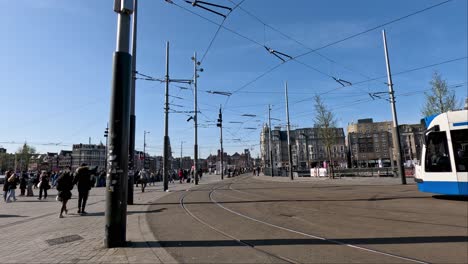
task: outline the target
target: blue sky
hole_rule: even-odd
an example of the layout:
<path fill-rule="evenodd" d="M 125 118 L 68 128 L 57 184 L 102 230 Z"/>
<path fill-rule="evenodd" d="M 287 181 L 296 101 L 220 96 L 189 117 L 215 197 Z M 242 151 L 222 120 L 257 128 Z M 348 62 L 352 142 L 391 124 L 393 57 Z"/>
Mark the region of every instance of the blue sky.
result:
<path fill-rule="evenodd" d="M 386 75 L 381 29 L 386 29 L 392 72 L 396 73 L 467 56 L 467 0 L 456 0 L 318 51 L 332 61 L 312 53 L 297 60 L 319 70 L 321 74 L 295 61 L 287 62 L 268 74 L 240 90 L 245 85 L 270 68 L 282 62 L 262 48 L 262 44 L 294 57 L 305 52 L 306 48 L 267 27 L 245 12 L 249 12 L 309 48 L 314 49 L 441 2 L 441 0 L 385 1 L 303 0 L 287 1 L 246 0 L 225 19 L 224 26 L 250 39 L 250 41 L 222 28 L 200 66 L 204 69 L 199 78 L 199 156 L 205 157 L 219 149 L 219 130 L 208 122 L 217 120 L 219 105 L 223 105 L 225 150 L 230 153 L 250 148 L 256 157 L 259 150 L 260 127 L 266 121 L 268 104 L 273 104 L 272 117 L 279 119 L 274 125 L 285 125 L 284 82 L 288 81 L 291 123 L 295 127 L 309 127 L 313 125 L 313 95 L 325 93 L 322 98 L 334 110 L 341 128 L 358 119 L 370 117 L 376 121 L 391 120 L 390 104 L 383 100 L 370 101 L 369 92 L 387 92 L 384 78 L 339 89 L 340 85 L 333 80 L 331 76 L 355 83 Z M 0 18 L 0 28 L 4 35 L 1 42 L 0 79 L 3 118 L 0 124 L 0 145 L 13 152 L 26 140 L 41 152 L 71 149 L 71 144 L 104 141 L 103 133 L 109 118 L 109 109 L 112 56 L 115 49 L 117 16 L 112 9 L 114 1 L 18 0 L 12 1 L 0 0 L 5 11 Z M 195 51 L 201 60 L 218 26 L 163 0 L 139 0 L 138 43 L 137 71 L 159 78 L 165 75 L 165 42 L 170 41 L 170 78 L 189 79 L 193 74 L 192 56 Z M 418 123 L 421 117 L 420 110 L 424 102 L 424 94 L 420 91 L 428 88 L 433 73 L 436 69 L 450 85 L 463 84 L 454 88 L 460 100 L 467 96 L 467 59 L 460 60 L 402 74 L 393 76 L 399 123 Z M 143 130 L 151 131 L 147 136 L 148 152 L 161 155 L 164 129 L 164 84 L 138 80 L 136 99 L 137 132 L 136 143 L 137 149 L 143 149 Z M 171 114 L 169 131 L 174 154 L 180 156 L 180 142 L 184 141 L 184 155 L 193 155 L 193 122 L 186 122 L 187 114 Z M 179 89 L 174 83 L 170 89 L 171 99 L 174 110 L 193 111 L 193 95 L 191 91 Z M 223 18 L 191 6 L 180 0 L 172 1 L 219 24 Z M 225 96 L 209 94 L 208 90 L 235 92 L 227 102 Z M 228 0 L 213 0 L 210 2 L 233 7 L 233 3 Z M 243 114 L 256 114 L 253 118 L 240 116 Z M 48 143 L 61 143 L 54 147 Z M 258 130 L 244 129 L 254 127 Z"/>

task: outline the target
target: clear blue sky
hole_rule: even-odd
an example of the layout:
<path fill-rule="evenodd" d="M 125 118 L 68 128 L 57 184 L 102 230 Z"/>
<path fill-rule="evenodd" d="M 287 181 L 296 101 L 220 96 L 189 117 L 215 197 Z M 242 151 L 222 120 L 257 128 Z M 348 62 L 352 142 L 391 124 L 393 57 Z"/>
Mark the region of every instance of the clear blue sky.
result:
<path fill-rule="evenodd" d="M 313 53 L 297 59 L 322 72 L 318 72 L 293 61 L 289 61 L 245 88 L 232 95 L 227 104 L 225 96 L 208 94 L 205 90 L 235 91 L 281 61 L 267 52 L 261 45 L 265 45 L 294 57 L 305 52 L 306 48 L 265 26 L 247 14 L 245 10 L 310 48 L 316 48 L 441 2 L 441 0 L 349 1 L 339 0 L 291 1 L 246 0 L 227 17 L 223 25 L 258 43 L 245 39 L 224 29 L 221 30 L 201 65 L 204 69 L 199 78 L 199 101 L 200 115 L 199 144 L 201 157 L 205 157 L 219 148 L 219 130 L 214 126 L 205 127 L 208 121 L 216 121 L 220 103 L 224 106 L 225 150 L 230 153 L 252 147 L 255 157 L 259 151 L 260 128 L 266 120 L 268 103 L 273 105 L 272 117 L 282 119 L 273 123 L 285 125 L 284 92 L 284 80 L 289 82 L 291 124 L 298 127 L 309 127 L 313 125 L 313 94 L 330 91 L 340 86 L 330 76 L 356 83 L 386 75 L 381 28 L 320 50 L 330 61 Z M 5 142 L 29 142 L 41 152 L 70 149 L 73 143 L 87 143 L 89 136 L 94 144 L 104 140 L 103 133 L 109 117 L 109 109 L 112 56 L 116 40 L 116 15 L 113 11 L 113 1 L 16 0 L 1 0 L 3 13 L 0 17 L 1 42 L 0 79 L 2 114 L 0 125 L 0 144 L 11 152 L 15 151 L 20 145 Z M 137 71 L 156 77 L 164 77 L 165 41 L 171 41 L 170 78 L 189 79 L 193 73 L 192 57 L 195 50 L 200 58 L 205 52 L 218 26 L 163 0 L 139 0 L 138 50 Z M 455 0 L 386 26 L 391 65 L 394 73 L 467 56 L 467 0 Z M 395 75 L 393 79 L 400 123 L 418 123 L 425 96 L 420 91 L 428 88 L 433 71 L 437 70 L 450 85 L 465 83 L 454 90 L 460 100 L 467 96 L 467 58 L 457 61 L 403 74 Z M 391 120 L 390 105 L 384 100 L 369 101 L 368 92 L 388 91 L 383 78 L 337 90 L 323 95 L 324 101 L 335 111 L 341 128 L 356 119 L 371 117 L 376 121 Z M 164 127 L 163 111 L 164 95 L 164 84 L 138 80 L 136 97 L 137 133 L 136 141 L 137 149 L 143 149 L 143 130 L 152 132 L 147 136 L 148 152 L 161 156 Z M 193 155 L 193 123 L 186 122 L 187 114 L 170 114 L 170 138 L 175 156 L 180 155 L 180 142 L 184 141 L 184 155 Z M 176 110 L 193 111 L 193 93 L 189 90 L 182 90 L 171 84 L 170 94 L 184 99 L 171 98 Z M 222 18 L 192 6 L 180 0 L 173 2 L 218 23 L 222 23 Z M 210 0 L 214 3 L 230 6 L 234 6 L 229 0 Z M 256 114 L 254 118 L 242 117 L 241 114 Z M 65 146 L 51 146 L 47 143 L 60 143 Z M 247 122 L 243 124 L 234 124 L 229 121 Z M 245 127 L 259 128 L 251 131 Z"/>

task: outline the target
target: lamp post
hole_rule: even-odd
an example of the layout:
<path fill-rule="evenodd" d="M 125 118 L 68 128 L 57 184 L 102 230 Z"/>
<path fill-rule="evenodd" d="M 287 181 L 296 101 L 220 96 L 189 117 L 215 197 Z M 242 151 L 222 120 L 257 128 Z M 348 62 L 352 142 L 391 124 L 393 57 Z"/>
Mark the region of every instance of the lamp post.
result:
<path fill-rule="evenodd" d="M 303 133 L 300 134 L 305 138 L 306 152 L 307 164 L 307 168 L 310 169 L 310 162 L 309 155 L 308 140 L 309 136 L 308 138 L 307 134 Z"/>
<path fill-rule="evenodd" d="M 130 17 L 133 11 L 133 3 L 129 0 L 114 0 L 114 11 L 118 14 L 117 29 L 117 45 L 113 60 L 112 86 L 110 114 L 109 123 L 110 141 L 107 155 L 111 162 L 110 168 L 107 173 L 106 182 L 105 238 L 104 239 L 104 244 L 106 248 L 111 248 L 124 246 L 126 242 L 127 205 L 128 151 L 130 124 L 130 103 L 131 63 L 132 57 L 129 52 L 130 34 Z"/>
<path fill-rule="evenodd" d="M 144 139 L 143 154 L 143 168 L 146 169 L 146 134 L 149 134 L 150 132 L 151 131 L 146 131 L 145 129 L 144 134 Z"/>

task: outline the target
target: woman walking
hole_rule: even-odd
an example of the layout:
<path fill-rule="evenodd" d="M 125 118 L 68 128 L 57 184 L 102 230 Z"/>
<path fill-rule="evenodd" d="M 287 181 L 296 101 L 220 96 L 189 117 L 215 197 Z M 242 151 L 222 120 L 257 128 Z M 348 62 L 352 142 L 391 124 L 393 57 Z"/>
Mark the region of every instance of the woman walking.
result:
<path fill-rule="evenodd" d="M 6 200 L 7 203 L 11 202 L 11 200 L 12 198 L 14 202 L 15 201 L 17 200 L 15 194 L 15 192 L 17 187 L 18 179 L 15 174 L 14 171 L 8 179 L 8 194 Z"/>
<path fill-rule="evenodd" d="M 47 190 L 50 189 L 48 173 L 46 171 L 42 171 L 39 180 L 40 180 L 38 186 L 39 184 L 39 195 L 38 200 L 41 200 L 42 198 L 42 194 L 44 191 L 44 199 L 48 198 L 47 197 Z"/>
<path fill-rule="evenodd" d="M 70 171 L 70 168 L 68 168 L 57 178 L 56 185 L 57 183 L 56 188 L 58 192 L 58 201 L 62 202 L 61 212 L 60 210 L 59 218 L 63 218 L 63 212 L 68 215 L 67 204 L 68 200 L 70 199 L 72 195 L 71 191 L 73 188 L 73 178 Z"/>

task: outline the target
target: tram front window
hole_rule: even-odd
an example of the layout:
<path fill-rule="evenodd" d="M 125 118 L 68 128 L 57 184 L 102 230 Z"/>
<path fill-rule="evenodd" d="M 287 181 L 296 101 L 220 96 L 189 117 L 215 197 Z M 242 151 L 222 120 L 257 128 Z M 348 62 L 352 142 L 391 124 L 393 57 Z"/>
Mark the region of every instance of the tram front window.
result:
<path fill-rule="evenodd" d="M 425 165 L 425 172 L 451 172 L 450 156 L 449 154 L 447 142 L 446 131 L 440 132 L 433 132 L 428 135 L 426 150 Z"/>
<path fill-rule="evenodd" d="M 467 172 L 468 170 L 468 129 L 464 129 L 462 130 L 455 130 L 451 131 L 451 135 L 452 139 L 454 153 L 456 168 L 457 172 Z"/>

